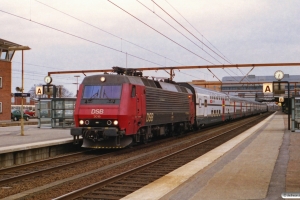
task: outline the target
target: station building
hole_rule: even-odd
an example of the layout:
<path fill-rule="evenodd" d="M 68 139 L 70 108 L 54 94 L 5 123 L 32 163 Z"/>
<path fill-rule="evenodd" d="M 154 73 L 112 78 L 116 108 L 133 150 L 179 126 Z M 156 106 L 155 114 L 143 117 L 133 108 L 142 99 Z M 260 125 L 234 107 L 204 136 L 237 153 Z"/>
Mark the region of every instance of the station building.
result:
<path fill-rule="evenodd" d="M 280 82 L 273 76 L 263 76 L 249 75 L 245 77 L 243 76 L 226 76 L 222 78 L 222 83 L 217 81 L 193 80 L 190 84 L 198 85 L 202 87 L 218 91 L 223 92 L 230 95 L 237 96 L 244 98 L 249 98 L 258 101 L 274 101 L 276 96 L 273 92 L 269 93 L 263 93 L 263 84 L 266 83 Z M 285 74 L 283 79 L 280 81 L 282 86 L 285 90 L 285 94 L 283 95 L 286 99 L 288 95 L 288 84 L 283 82 L 289 82 L 290 86 L 290 97 L 295 96 L 300 96 L 300 75 L 293 75 Z"/>
<path fill-rule="evenodd" d="M 3 120 L 10 120 L 11 118 L 11 97 L 12 77 L 12 60 L 15 53 L 15 50 L 9 50 L 9 47 L 21 46 L 21 45 L 8 41 L 5 40 L 0 38 L 0 121 Z"/>
<path fill-rule="evenodd" d="M 285 74 L 283 78 L 279 81 L 273 76 L 263 76 L 249 75 L 245 77 L 241 76 L 229 77 L 223 77 L 222 82 L 221 91 L 228 94 L 237 96 L 245 98 L 251 98 L 257 101 L 273 101 L 275 97 L 282 96 L 287 99 L 288 95 L 288 81 L 289 83 L 290 97 L 296 96 L 300 96 L 300 75 L 293 75 Z M 263 83 L 273 83 L 277 84 L 280 83 L 282 90 L 285 90 L 285 93 L 280 95 L 274 94 L 275 87 L 273 91 L 269 93 L 263 91 Z"/>

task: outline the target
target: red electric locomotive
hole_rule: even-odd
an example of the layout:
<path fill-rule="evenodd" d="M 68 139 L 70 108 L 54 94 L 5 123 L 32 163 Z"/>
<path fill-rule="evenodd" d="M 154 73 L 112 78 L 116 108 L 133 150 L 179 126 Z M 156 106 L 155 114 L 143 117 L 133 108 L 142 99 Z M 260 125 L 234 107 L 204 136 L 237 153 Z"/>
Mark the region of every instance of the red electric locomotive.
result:
<path fill-rule="evenodd" d="M 71 129 L 71 134 L 76 142 L 81 135 L 83 139 L 83 143 L 82 147 L 91 148 L 122 148 L 134 143 L 142 142 L 145 143 L 151 138 L 179 133 L 189 130 L 193 126 L 195 115 L 192 94 L 190 90 L 185 87 L 165 82 L 160 82 L 141 77 L 142 73 L 134 70 L 114 67 L 116 74 L 104 74 L 85 77 L 79 89 L 74 113 L 75 127 Z"/>

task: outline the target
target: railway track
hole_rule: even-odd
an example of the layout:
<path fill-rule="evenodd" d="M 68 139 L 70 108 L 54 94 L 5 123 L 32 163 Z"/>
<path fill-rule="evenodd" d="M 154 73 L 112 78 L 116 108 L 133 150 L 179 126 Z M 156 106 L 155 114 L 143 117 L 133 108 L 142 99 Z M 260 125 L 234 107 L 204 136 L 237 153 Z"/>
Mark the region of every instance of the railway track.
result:
<path fill-rule="evenodd" d="M 198 142 L 213 141 L 212 137 L 218 137 L 220 131 L 226 129 L 232 129 L 239 124 L 241 128 L 246 128 L 246 124 L 253 121 L 254 117 L 234 122 L 221 127 L 217 127 L 211 130 L 202 131 L 200 134 L 190 134 L 179 139 L 171 139 L 154 143 L 136 148 L 126 149 L 106 155 L 88 155 L 85 157 L 92 156 L 86 160 L 77 161 L 59 165 L 52 168 L 50 164 L 46 164 L 48 169 L 37 170 L 35 166 L 30 171 L 31 167 L 28 167 L 10 170 L 11 175 L 7 174 L 4 177 L 0 170 L 0 183 L 1 191 L 0 198 L 9 196 L 15 199 L 19 198 L 24 199 L 48 199 L 73 191 L 90 184 L 94 184 L 96 188 L 106 187 L 107 192 L 101 191 L 101 194 L 111 193 L 111 188 L 122 188 L 122 185 L 126 185 L 125 189 L 120 189 L 121 195 L 125 196 L 133 191 L 174 170 L 185 162 L 172 161 L 172 166 L 165 167 L 161 170 L 160 165 L 155 162 L 163 162 L 156 158 L 164 156 L 165 160 L 171 152 L 186 148 Z M 127 178 L 131 183 L 126 182 L 125 176 L 129 176 L 130 173 L 136 173 L 135 171 L 130 172 L 131 169 L 137 168 L 137 166 L 141 166 L 145 167 L 144 175 L 146 175 L 150 178 L 137 178 L 135 183 L 134 178 Z M 109 186 L 105 183 L 107 185 L 97 186 L 96 182 L 105 182 L 104 179 L 112 184 L 110 179 L 114 173 L 123 175 L 123 180 L 119 178 L 115 177 L 113 185 Z M 150 162 L 155 168 L 158 173 L 154 175 L 150 174 L 145 163 Z M 44 182 L 33 186 L 26 186 L 30 180 L 34 180 Z M 26 171 L 30 173 L 26 173 L 15 175 L 14 171 Z M 50 176 L 54 177 L 52 181 L 46 181 Z M 212 148 L 205 147 L 206 151 L 203 154 Z M 96 165 L 92 168 L 87 166 L 92 164 Z M 256 120 L 260 121 L 262 116 L 267 117 L 263 115 Z M 53 189 L 44 189 L 51 186 Z M 64 199 L 74 198 L 69 196 Z M 199 155 L 194 155 L 194 157 L 199 157 Z M 101 161 L 101 165 L 96 163 Z M 21 187 L 21 184 L 23 189 L 16 189 Z M 170 144 L 166 145 L 167 140 Z M 127 186 L 132 185 L 131 189 Z M 30 192 L 34 187 L 34 191 Z M 121 197 L 117 195 L 117 199 Z M 114 195 L 117 193 L 113 191 Z M 84 170 L 81 168 L 87 168 Z M 72 158 L 67 158 L 71 160 Z"/>
<path fill-rule="evenodd" d="M 152 182 L 178 168 L 195 159 L 216 147 L 231 139 L 260 121 L 261 118 L 259 118 L 249 124 L 242 124 L 236 127 L 226 131 L 188 147 L 184 148 L 165 156 L 125 172 L 118 175 L 83 188 L 54 199 L 56 200 L 79 199 L 119 199 L 126 196 L 135 191 Z"/>
<path fill-rule="evenodd" d="M 106 154 L 100 155 L 90 154 L 88 154 L 96 150 L 90 150 L 86 151 L 70 154 L 49 159 L 17 166 L 16 166 L 9 168 L 5 168 L 0 170 L 0 186 L 2 185 L 6 185 L 12 182 L 17 181 L 35 176 L 37 176 L 41 174 L 50 173 L 67 167 L 72 165 L 77 164 L 83 163 L 94 159 L 96 158 L 100 158 L 108 155 Z M 109 155 L 113 155 L 113 153 L 109 154 Z"/>

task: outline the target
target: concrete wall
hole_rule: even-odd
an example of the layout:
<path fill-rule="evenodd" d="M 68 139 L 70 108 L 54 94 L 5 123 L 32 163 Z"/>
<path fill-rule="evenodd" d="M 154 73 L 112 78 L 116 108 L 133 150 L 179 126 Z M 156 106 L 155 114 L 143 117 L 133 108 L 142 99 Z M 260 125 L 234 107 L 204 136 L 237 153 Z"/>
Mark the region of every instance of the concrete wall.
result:
<path fill-rule="evenodd" d="M 76 151 L 79 147 L 77 146 L 72 143 L 68 143 L 68 144 L 57 145 L 53 146 L 44 147 L 13 152 L 4 153 L 0 154 L 0 168 L 13 167 L 11 166 L 23 164 L 53 157 L 63 154 L 64 154 Z"/>
<path fill-rule="evenodd" d="M 0 102 L 2 102 L 2 113 L 0 113 L 0 121 L 3 120 L 10 120 L 11 118 L 11 88 L 12 82 L 11 84 L 12 78 L 12 65 L 10 61 L 0 60 L 0 77 L 2 77 L 2 88 L 0 88 Z"/>

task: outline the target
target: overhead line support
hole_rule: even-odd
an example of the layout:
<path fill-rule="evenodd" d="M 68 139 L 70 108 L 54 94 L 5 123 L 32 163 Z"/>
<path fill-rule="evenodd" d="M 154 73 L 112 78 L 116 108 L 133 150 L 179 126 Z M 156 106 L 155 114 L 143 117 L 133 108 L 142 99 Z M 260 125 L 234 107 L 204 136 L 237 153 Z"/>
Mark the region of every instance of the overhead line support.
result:
<path fill-rule="evenodd" d="M 251 68 L 258 67 L 276 67 L 280 66 L 283 67 L 300 66 L 300 63 L 261 63 L 257 64 L 243 64 L 223 65 L 208 65 L 188 66 L 183 66 L 163 67 L 154 67 L 138 68 L 134 68 L 139 71 L 154 70 L 170 70 L 170 79 L 172 80 L 174 75 L 173 70 L 178 69 L 201 69 L 208 68 L 206 69 L 215 68 L 225 68 L 244 67 L 253 67 Z M 113 72 L 113 69 L 104 69 L 100 70 L 88 70 L 68 71 L 58 71 L 48 72 L 48 76 L 50 76 L 53 74 L 68 74 L 83 73 L 85 76 L 85 73 L 89 73 L 108 72 Z"/>

